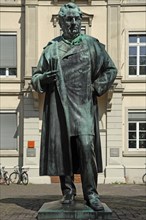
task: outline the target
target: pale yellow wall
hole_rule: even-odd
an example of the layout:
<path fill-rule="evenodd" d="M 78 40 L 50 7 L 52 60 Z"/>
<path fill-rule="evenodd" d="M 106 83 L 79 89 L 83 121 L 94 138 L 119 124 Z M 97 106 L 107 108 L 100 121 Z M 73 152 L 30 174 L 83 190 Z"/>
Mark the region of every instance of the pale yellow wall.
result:
<path fill-rule="evenodd" d="M 53 22 L 51 22 L 52 16 L 52 14 L 57 14 L 59 10 L 59 7 L 53 7 L 49 8 L 49 7 L 40 6 L 38 9 L 38 55 L 39 57 L 42 51 L 43 47 L 47 45 L 47 43 L 55 37 L 58 37 L 56 36 L 55 35 L 55 28 L 53 26 Z"/>
<path fill-rule="evenodd" d="M 0 92 L 8 92 L 12 94 L 14 92 L 20 92 L 20 86 L 22 86 L 18 83 L 13 82 L 13 84 L 11 83 L 12 84 L 5 83 L 1 84 L 0 87 Z M 4 81 L 4 80 L 7 81 L 5 80 L 10 81 L 12 81 L 10 82 L 15 81 L 13 80 L 17 78 L 16 77 L 14 78 L 15 77 L 1 77 L 0 79 Z"/>
<path fill-rule="evenodd" d="M 81 10 L 86 13 L 95 15 L 93 17 L 91 29 L 91 31 L 90 35 L 94 37 L 99 39 L 103 44 L 106 44 L 107 38 L 106 40 L 107 35 L 106 30 L 107 32 L 107 8 L 105 6 L 101 6 L 97 5 L 99 6 L 87 7 L 81 7 Z"/>
<path fill-rule="evenodd" d="M 120 11 L 121 11 L 121 26 L 122 30 L 125 28 L 131 28 L 129 29 L 133 28 L 136 29 L 136 28 L 140 29 L 144 28 L 145 30 L 145 21 L 146 17 L 145 16 L 145 12 L 146 8 L 144 7 L 140 7 L 134 6 L 136 7 L 132 6 L 134 7 L 130 6 L 132 7 L 122 7 Z"/>
<path fill-rule="evenodd" d="M 1 96 L 0 99 L 0 110 L 8 110 L 6 109 L 11 110 L 16 110 L 18 108 L 20 101 L 19 97 L 17 96 Z"/>
<path fill-rule="evenodd" d="M 1 22 L 0 29 L 3 30 L 18 30 L 20 27 L 20 20 L 21 10 L 20 8 L 16 9 L 18 8 L 2 8 L 2 11 L 0 16 L 1 18 Z"/>
<path fill-rule="evenodd" d="M 141 82 L 138 82 L 138 79 L 135 83 L 134 80 L 132 81 L 134 82 L 129 83 L 127 82 L 123 84 L 124 90 L 124 92 L 130 92 L 128 91 L 137 92 L 145 92 L 146 90 L 146 83 L 145 85 L 146 80 L 146 76 L 143 76 L 139 77 L 141 80 Z M 136 76 L 135 79 L 133 76 L 133 79 L 137 80 L 136 79 Z M 129 78 L 130 80 L 130 77 Z"/>

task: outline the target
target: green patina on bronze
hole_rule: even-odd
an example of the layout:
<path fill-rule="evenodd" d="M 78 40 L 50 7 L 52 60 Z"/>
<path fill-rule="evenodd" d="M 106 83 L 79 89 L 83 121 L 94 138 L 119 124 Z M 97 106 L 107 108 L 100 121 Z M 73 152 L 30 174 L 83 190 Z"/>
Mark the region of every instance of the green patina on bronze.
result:
<path fill-rule="evenodd" d="M 56 38 L 49 42 L 43 51 L 36 70 L 32 77 L 32 84 L 35 90 L 40 93 L 46 92 L 44 106 L 42 132 L 41 141 L 40 164 L 40 175 L 56 175 L 61 176 L 66 175 L 71 176 L 76 173 L 81 173 L 82 177 L 84 198 L 87 190 L 88 181 L 91 183 L 92 178 L 96 183 L 96 177 L 95 173 L 102 172 L 102 163 L 98 116 L 98 109 L 97 96 L 100 96 L 107 92 L 117 75 L 117 70 L 113 62 L 105 50 L 104 45 L 102 44 L 96 39 L 90 36 L 81 34 L 81 24 L 82 14 L 79 8 L 74 3 L 69 3 L 61 7 L 59 14 L 59 23 L 63 31 L 63 35 Z M 87 153 L 85 148 L 82 152 L 76 141 L 71 144 L 71 137 L 76 137 L 80 136 L 86 146 L 94 136 L 94 142 Z M 85 168 L 81 164 L 87 164 L 86 170 L 82 170 Z M 87 141 L 82 137 L 89 137 Z M 91 160 L 90 164 L 88 160 L 88 155 Z M 84 153 L 86 154 L 84 158 Z"/>
<path fill-rule="evenodd" d="M 59 220 L 63 219 L 68 220 L 76 220 L 74 219 L 83 220 L 95 220 L 93 219 L 99 220 L 97 219 L 104 220 L 111 220 L 112 212 L 106 204 L 103 204 L 104 208 L 104 211 L 98 212 L 93 211 L 90 207 L 86 206 L 82 201 L 77 201 L 72 204 L 73 205 L 68 206 L 60 204 L 59 201 L 53 201 L 55 202 L 50 202 L 46 203 L 42 206 L 38 212 L 37 220 L 50 220 L 54 219 Z"/>

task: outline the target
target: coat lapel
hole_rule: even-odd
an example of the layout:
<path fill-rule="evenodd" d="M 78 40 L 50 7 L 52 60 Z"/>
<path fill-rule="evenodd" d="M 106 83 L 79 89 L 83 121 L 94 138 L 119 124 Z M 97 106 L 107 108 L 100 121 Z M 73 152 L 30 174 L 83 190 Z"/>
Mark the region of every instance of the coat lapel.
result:
<path fill-rule="evenodd" d="M 69 41 L 63 40 L 60 42 L 58 42 L 58 47 L 59 53 L 63 54 L 62 55 L 61 58 L 63 59 L 69 56 L 71 56 L 75 54 L 79 53 L 83 50 L 83 46 L 84 45 L 80 44 L 80 41 L 78 42 L 79 41 L 75 42 L 77 41 L 70 43 Z M 78 50 L 77 48 L 78 46 Z"/>

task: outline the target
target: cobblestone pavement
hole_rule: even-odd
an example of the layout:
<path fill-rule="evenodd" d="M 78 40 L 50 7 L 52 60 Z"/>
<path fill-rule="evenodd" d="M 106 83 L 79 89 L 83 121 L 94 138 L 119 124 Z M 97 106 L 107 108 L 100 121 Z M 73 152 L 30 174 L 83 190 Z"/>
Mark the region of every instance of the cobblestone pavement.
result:
<path fill-rule="evenodd" d="M 4 185 L 0 185 L 0 196 L 1 200 L 0 213 L 0 220 L 36 220 L 37 212 L 40 208 L 45 202 L 53 201 L 61 199 L 61 193 L 59 184 L 54 184 L 46 185 L 48 184 L 38 185 L 30 184 L 26 186 L 20 185 L 12 185 L 8 186 Z M 102 184 L 98 186 L 98 190 L 101 197 L 101 201 L 107 204 L 111 208 L 113 212 L 112 216 L 112 220 L 146 220 L 146 185 L 129 185 L 125 184 L 121 185 L 115 184 Z M 77 200 L 83 200 L 81 186 L 81 184 L 76 184 L 77 188 Z"/>

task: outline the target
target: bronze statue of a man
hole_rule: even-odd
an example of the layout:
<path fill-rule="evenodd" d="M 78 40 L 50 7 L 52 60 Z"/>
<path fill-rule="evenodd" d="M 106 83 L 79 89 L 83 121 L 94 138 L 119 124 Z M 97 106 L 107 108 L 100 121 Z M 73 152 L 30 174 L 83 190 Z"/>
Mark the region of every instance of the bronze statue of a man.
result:
<path fill-rule="evenodd" d="M 73 3 L 69 3 L 62 6 L 59 12 L 59 24 L 63 31 L 63 35 L 56 38 L 49 42 L 44 49 L 38 64 L 37 68 L 32 77 L 32 84 L 35 90 L 40 93 L 46 92 L 45 96 L 41 142 L 40 165 L 40 175 L 60 176 L 61 188 L 63 195 L 61 202 L 64 204 L 70 204 L 74 201 L 76 193 L 76 188 L 74 182 L 74 174 L 80 173 L 84 198 L 89 206 L 96 211 L 104 209 L 100 201 L 97 189 L 97 173 L 102 172 L 102 165 L 100 139 L 99 133 L 97 96 L 103 95 L 110 87 L 116 77 L 117 69 L 101 43 L 96 39 L 90 36 L 81 33 L 81 27 L 82 13 L 79 7 Z"/>

